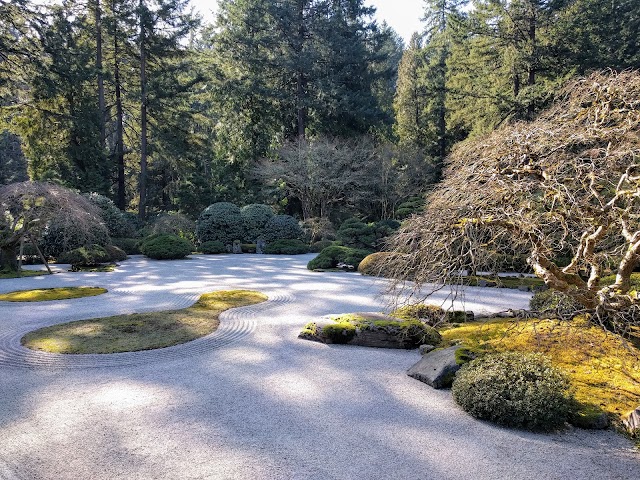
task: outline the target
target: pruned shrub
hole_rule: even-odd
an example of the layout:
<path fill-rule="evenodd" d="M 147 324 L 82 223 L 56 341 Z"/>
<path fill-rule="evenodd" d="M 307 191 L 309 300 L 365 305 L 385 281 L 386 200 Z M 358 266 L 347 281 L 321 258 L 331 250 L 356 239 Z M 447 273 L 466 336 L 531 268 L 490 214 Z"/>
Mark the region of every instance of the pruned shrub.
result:
<path fill-rule="evenodd" d="M 264 253 L 270 254 L 282 254 L 291 255 L 304 254 L 309 252 L 309 247 L 303 242 L 299 240 L 277 240 L 274 242 L 270 243 L 264 248 Z"/>
<path fill-rule="evenodd" d="M 361 261 L 368 255 L 372 252 L 371 251 L 340 246 L 331 246 L 322 250 L 319 255 L 308 263 L 307 268 L 311 270 L 322 269 L 329 269 L 336 268 L 341 263 L 352 266 L 356 269 Z"/>
<path fill-rule="evenodd" d="M 241 216 L 243 224 L 244 234 L 242 238 L 249 244 L 253 244 L 260 238 L 264 236 L 265 227 L 269 221 L 274 215 L 272 208 L 265 204 L 250 204 L 241 208 Z"/>
<path fill-rule="evenodd" d="M 104 246 L 110 243 L 108 231 L 103 223 L 96 223 L 89 225 L 80 225 L 71 218 L 66 217 L 53 220 L 48 224 L 44 231 L 40 245 L 44 256 L 57 257 L 62 253 L 89 245 L 97 245 Z"/>
<path fill-rule="evenodd" d="M 375 242 L 374 247 L 379 250 L 383 248 L 385 243 L 386 239 L 395 233 L 399 228 L 401 224 L 395 220 L 388 219 L 384 220 L 381 220 L 372 224 L 375 236 Z"/>
<path fill-rule="evenodd" d="M 226 247 L 222 242 L 218 241 L 209 241 L 201 244 L 198 250 L 202 253 L 207 254 L 218 254 L 227 253 Z"/>
<path fill-rule="evenodd" d="M 570 297 L 558 291 L 548 289 L 542 291 L 536 292 L 530 301 L 530 309 L 533 311 L 544 313 L 557 315 L 563 317 L 570 317 L 575 315 L 577 311 L 582 309 L 581 305 Z"/>
<path fill-rule="evenodd" d="M 243 222 L 240 208 L 233 203 L 225 202 L 219 202 L 211 205 L 203 211 L 197 221 L 196 228 L 197 239 L 202 243 L 215 240 L 220 241 L 225 245 L 231 245 L 233 241 L 243 238 Z"/>
<path fill-rule="evenodd" d="M 369 255 L 363 259 L 360 263 L 358 267 L 358 272 L 364 275 L 385 277 L 383 269 L 384 266 L 389 257 L 393 253 L 383 252 L 377 252 Z"/>
<path fill-rule="evenodd" d="M 354 248 L 367 249 L 373 250 L 375 248 L 376 240 L 375 230 L 372 224 L 367 224 L 356 218 L 350 218 L 343 222 L 337 232 L 337 237 L 343 245 Z"/>
<path fill-rule="evenodd" d="M 426 203 L 424 198 L 416 196 L 417 197 L 411 197 L 406 201 L 402 203 L 397 207 L 396 212 L 396 218 L 401 220 L 408 217 L 412 215 L 421 213 L 424 209 Z"/>
<path fill-rule="evenodd" d="M 195 222 L 183 214 L 175 212 L 171 212 L 167 213 L 162 213 L 156 216 L 154 220 L 152 221 L 150 230 L 152 234 L 172 234 L 185 239 L 192 243 L 195 241 Z"/>
<path fill-rule="evenodd" d="M 311 244 L 309 248 L 309 252 L 315 253 L 319 253 L 320 252 L 324 249 L 333 245 L 334 245 L 334 242 L 330 240 L 321 240 Z"/>
<path fill-rule="evenodd" d="M 103 247 L 109 256 L 109 261 L 116 262 L 123 261 L 127 259 L 127 255 L 124 250 L 114 245 L 108 245 Z"/>
<path fill-rule="evenodd" d="M 190 254 L 193 248 L 190 242 L 175 235 L 169 234 L 161 234 L 163 235 L 154 236 L 142 243 L 141 248 L 142 253 L 149 258 L 161 260 L 166 259 L 178 259 L 183 258 Z"/>
<path fill-rule="evenodd" d="M 135 255 L 141 253 L 140 249 L 140 245 L 141 241 L 139 238 L 112 238 L 111 243 L 124 251 L 128 255 Z"/>
<path fill-rule="evenodd" d="M 72 268 L 94 266 L 103 263 L 107 263 L 111 261 L 111 258 L 109 254 L 103 246 L 94 244 L 90 246 L 77 248 L 60 254 L 57 259 L 57 263 L 71 264 Z"/>
<path fill-rule="evenodd" d="M 453 398 L 466 411 L 475 417 L 510 427 L 523 428 L 532 430 L 551 431 L 563 426 L 567 419 L 571 408 L 571 398 L 569 394 L 569 382 L 561 372 L 556 369 L 541 355 L 509 352 L 482 356 L 461 367 L 457 374 L 452 387 Z"/>
<path fill-rule="evenodd" d="M 281 239 L 301 239 L 303 232 L 298 222 L 294 217 L 287 215 L 275 215 L 266 223 L 262 237 L 268 242 L 272 242 Z"/>

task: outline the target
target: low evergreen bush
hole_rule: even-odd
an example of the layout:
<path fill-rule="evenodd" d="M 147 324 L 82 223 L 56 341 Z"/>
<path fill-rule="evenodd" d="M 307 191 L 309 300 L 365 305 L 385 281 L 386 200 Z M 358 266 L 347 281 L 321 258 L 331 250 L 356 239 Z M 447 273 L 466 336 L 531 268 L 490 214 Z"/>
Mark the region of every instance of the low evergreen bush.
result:
<path fill-rule="evenodd" d="M 227 253 L 226 247 L 222 242 L 218 241 L 209 241 L 201 244 L 198 250 L 204 254 L 218 254 Z"/>
<path fill-rule="evenodd" d="M 111 257 L 104 247 L 94 244 L 95 245 L 77 248 L 61 254 L 57 257 L 57 263 L 71 264 L 72 267 L 85 267 L 94 266 L 103 263 L 107 263 L 111 261 Z"/>
<path fill-rule="evenodd" d="M 313 253 L 318 253 L 322 251 L 323 249 L 328 247 L 334 245 L 334 242 L 330 240 L 321 240 L 311 244 L 309 248 L 309 251 Z"/>
<path fill-rule="evenodd" d="M 298 222 L 294 217 L 287 215 L 273 215 L 265 225 L 263 232 L 263 238 L 268 242 L 273 242 L 282 239 L 300 239 L 304 233 Z"/>
<path fill-rule="evenodd" d="M 336 268 L 340 262 L 351 266 L 352 265 L 356 269 L 361 261 L 372 252 L 368 250 L 357 249 L 341 246 L 331 246 L 322 250 L 319 255 L 308 263 L 307 268 L 311 270 Z"/>
<path fill-rule="evenodd" d="M 168 259 L 178 259 L 183 258 L 190 254 L 193 248 L 190 242 L 175 235 L 169 234 L 162 234 L 151 238 L 142 243 L 141 248 L 142 253 L 149 258 L 161 260 Z"/>
<path fill-rule="evenodd" d="M 548 360 L 538 354 L 524 354 L 513 352 L 484 355 L 462 366 L 458 372 L 452 386 L 453 398 L 462 408 L 476 418 L 487 420 L 504 426 L 544 431 L 551 431 L 563 426 L 568 418 L 572 403 L 569 393 L 569 382 L 561 372 L 551 366 Z"/>
<path fill-rule="evenodd" d="M 123 261 L 127 259 L 127 255 L 125 251 L 118 247 L 114 245 L 108 245 L 103 247 L 109 256 L 109 262 L 116 262 Z"/>
<path fill-rule="evenodd" d="M 141 253 L 140 248 L 140 244 L 141 242 L 139 238 L 112 238 L 111 243 L 124 251 L 128 255 L 135 255 Z"/>
<path fill-rule="evenodd" d="M 309 247 L 303 242 L 299 240 L 277 240 L 265 246 L 264 253 L 271 254 L 280 254 L 291 255 L 304 254 L 309 252 Z"/>
<path fill-rule="evenodd" d="M 356 218 L 351 218 L 344 221 L 339 228 L 337 232 L 337 237 L 343 245 L 353 248 L 368 249 L 374 250 L 376 243 L 376 237 L 375 230 L 372 224 L 367 224 Z"/>

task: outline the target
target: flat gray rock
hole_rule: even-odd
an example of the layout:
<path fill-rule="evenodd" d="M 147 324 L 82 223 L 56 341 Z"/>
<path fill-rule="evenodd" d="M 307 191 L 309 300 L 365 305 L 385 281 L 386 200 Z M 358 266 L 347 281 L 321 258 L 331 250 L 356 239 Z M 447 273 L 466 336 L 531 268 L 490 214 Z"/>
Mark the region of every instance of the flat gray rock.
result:
<path fill-rule="evenodd" d="M 435 350 L 423 355 L 421 359 L 407 371 L 407 375 L 431 386 L 436 389 L 449 388 L 453 381 L 455 374 L 460 367 L 456 362 L 455 356 L 455 352 L 462 347 L 458 346 L 454 346 L 445 349 Z"/>

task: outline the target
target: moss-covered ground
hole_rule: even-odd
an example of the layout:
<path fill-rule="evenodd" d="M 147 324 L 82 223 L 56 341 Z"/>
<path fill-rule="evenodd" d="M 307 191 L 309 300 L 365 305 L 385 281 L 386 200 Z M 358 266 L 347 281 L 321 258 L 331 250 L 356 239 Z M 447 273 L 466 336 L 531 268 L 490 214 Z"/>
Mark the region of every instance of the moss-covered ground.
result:
<path fill-rule="evenodd" d="M 553 364 L 568 374 L 573 388 L 576 400 L 583 404 L 601 409 L 611 415 L 614 421 L 640 405 L 640 350 L 618 336 L 579 320 L 564 322 L 553 320 L 528 320 L 515 322 L 511 319 L 495 319 L 484 322 L 474 322 L 439 331 L 445 342 L 454 343 L 460 342 L 474 352 L 501 352 L 506 351 L 541 352 L 550 358 Z"/>
<path fill-rule="evenodd" d="M 45 270 L 21 270 L 20 275 L 16 271 L 2 270 L 0 272 L 0 279 L 10 279 L 23 277 L 36 276 L 47 274 L 49 273 Z"/>
<path fill-rule="evenodd" d="M 36 302 L 72 299 L 100 295 L 106 293 L 106 289 L 98 287 L 62 287 L 58 288 L 52 288 L 14 291 L 0 295 L 0 301 L 19 302 Z"/>
<path fill-rule="evenodd" d="M 194 305 L 185 309 L 138 314 L 122 315 L 78 321 L 46 327 L 29 333 L 22 338 L 21 342 L 26 348 L 54 353 L 79 354 L 103 354 L 156 349 L 187 342 L 211 333 L 219 326 L 219 314 L 228 309 L 260 303 L 268 299 L 265 295 L 255 291 L 235 290 L 214 292 L 202 295 Z"/>

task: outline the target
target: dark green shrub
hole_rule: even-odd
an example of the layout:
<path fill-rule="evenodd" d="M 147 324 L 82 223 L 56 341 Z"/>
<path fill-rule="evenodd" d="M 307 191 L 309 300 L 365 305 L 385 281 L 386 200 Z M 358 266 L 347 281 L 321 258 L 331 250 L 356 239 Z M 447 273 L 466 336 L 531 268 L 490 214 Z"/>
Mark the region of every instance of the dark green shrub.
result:
<path fill-rule="evenodd" d="M 115 204 L 111 199 L 97 193 L 83 194 L 89 201 L 100 209 L 100 214 L 108 231 L 109 236 L 121 238 L 134 236 L 135 230 L 135 225 L 129 219 Z"/>
<path fill-rule="evenodd" d="M 353 324 L 346 322 L 340 323 L 330 324 L 325 326 L 322 331 L 323 335 L 327 338 L 333 343 L 340 344 L 346 344 L 354 338 L 356 334 L 356 328 Z"/>
<path fill-rule="evenodd" d="M 258 246 L 254 243 L 244 243 L 246 244 L 241 244 L 241 247 L 242 253 L 256 253 L 257 247 Z"/>
<path fill-rule="evenodd" d="M 343 245 L 354 248 L 369 249 L 374 250 L 376 243 L 376 235 L 374 227 L 372 224 L 367 224 L 356 218 L 350 218 L 343 222 L 337 232 L 337 237 Z"/>
<path fill-rule="evenodd" d="M 216 254 L 227 253 L 226 247 L 222 242 L 218 241 L 209 241 L 201 244 L 198 250 L 205 254 Z"/>
<path fill-rule="evenodd" d="M 267 242 L 272 242 L 281 239 L 301 239 L 303 232 L 298 222 L 294 217 L 287 215 L 274 215 L 266 224 L 264 228 L 263 237 Z"/>
<path fill-rule="evenodd" d="M 530 310 L 538 312 L 545 312 L 554 313 L 563 316 L 571 316 L 583 308 L 581 305 L 570 297 L 560 292 L 550 289 L 536 292 L 530 301 Z"/>
<path fill-rule="evenodd" d="M 145 241 L 141 246 L 142 253 L 148 257 L 154 259 L 176 259 L 183 258 L 190 254 L 193 248 L 193 246 L 186 240 L 175 235 L 167 234 L 162 234 Z"/>
<path fill-rule="evenodd" d="M 185 239 L 192 243 L 195 241 L 195 222 L 183 214 L 175 212 L 168 213 L 162 213 L 156 216 L 150 224 L 150 234 L 172 234 Z"/>
<path fill-rule="evenodd" d="M 400 226 L 400 222 L 393 220 L 388 219 L 386 220 L 381 220 L 373 224 L 374 233 L 376 238 L 374 246 L 377 250 L 383 249 L 387 238 L 394 234 L 398 230 Z"/>
<path fill-rule="evenodd" d="M 309 248 L 309 252 L 316 253 L 318 253 L 323 250 L 323 249 L 333 245 L 334 243 L 333 241 L 327 240 L 321 240 L 311 244 Z"/>
<path fill-rule="evenodd" d="M 406 218 L 414 214 L 420 213 L 424 210 L 425 204 L 425 199 L 422 197 L 410 197 L 408 200 L 400 204 L 396 210 L 396 218 L 401 220 Z"/>
<path fill-rule="evenodd" d="M 307 268 L 311 270 L 336 268 L 340 262 L 349 265 L 353 265 L 355 270 L 360 262 L 372 252 L 365 250 L 357 249 L 341 246 L 331 246 L 322 250 L 318 256 L 309 262 Z"/>
<path fill-rule="evenodd" d="M 303 242 L 299 240 L 277 240 L 265 246 L 264 253 L 271 254 L 281 254 L 292 255 L 303 254 L 308 253 L 309 247 Z"/>
<path fill-rule="evenodd" d="M 114 245 L 108 245 L 103 247 L 109 256 L 109 262 L 116 262 L 123 261 L 127 259 L 127 255 L 124 250 Z"/>
<path fill-rule="evenodd" d="M 104 246 L 110 243 L 108 231 L 103 223 L 97 223 L 88 228 L 80 226 L 71 219 L 67 218 L 60 218 L 49 223 L 45 229 L 40 244 L 41 249 L 44 255 L 50 257 L 57 257 L 62 253 L 86 246 L 95 244 Z"/>
<path fill-rule="evenodd" d="M 81 267 L 94 266 L 103 263 L 107 263 L 111 261 L 111 257 L 104 247 L 97 245 L 92 245 L 87 247 L 82 247 L 60 254 L 56 262 L 60 263 L 70 264 L 74 267 Z"/>
<path fill-rule="evenodd" d="M 535 430 L 550 431 L 561 427 L 567 419 L 571 408 L 571 399 L 568 393 L 569 383 L 563 374 L 551 366 L 547 359 L 538 354 L 526 354 L 507 352 L 480 357 L 461 367 L 457 374 L 452 387 L 453 398 L 466 411 L 475 417 L 507 426 Z"/>
<path fill-rule="evenodd" d="M 111 243 L 124 251 L 128 255 L 135 255 L 141 253 L 140 248 L 140 239 L 132 238 L 112 238 Z"/>
<path fill-rule="evenodd" d="M 255 243 L 258 239 L 264 235 L 265 228 L 270 219 L 274 216 L 273 210 L 270 206 L 263 204 L 251 204 L 241 208 L 241 216 L 243 224 L 244 234 L 242 238 L 249 244 Z"/>
<path fill-rule="evenodd" d="M 240 208 L 231 203 L 225 202 L 219 202 L 211 205 L 204 210 L 198 219 L 196 227 L 196 232 L 199 242 L 204 243 L 210 241 L 220 241 L 226 246 L 243 237 L 243 222 Z"/>

